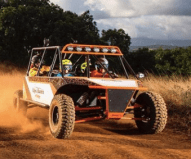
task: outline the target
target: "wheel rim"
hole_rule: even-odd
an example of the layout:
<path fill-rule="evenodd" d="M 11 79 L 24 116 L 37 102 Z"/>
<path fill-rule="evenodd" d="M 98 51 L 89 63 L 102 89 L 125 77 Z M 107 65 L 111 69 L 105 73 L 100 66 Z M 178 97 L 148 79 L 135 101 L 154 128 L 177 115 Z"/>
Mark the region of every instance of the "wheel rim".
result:
<path fill-rule="evenodd" d="M 135 117 L 142 118 L 142 120 L 141 121 L 145 123 L 148 123 L 150 121 L 151 115 L 150 117 L 151 113 L 151 110 L 150 106 L 145 106 L 145 105 L 142 107 L 138 109 L 140 110 L 137 110 L 137 116 Z"/>
<path fill-rule="evenodd" d="M 150 115 L 151 111 L 149 106 L 145 106 L 145 108 L 144 106 L 142 110 L 141 108 L 142 116 L 141 117 L 145 119 L 141 121 L 143 122 L 146 123 L 148 123 L 150 120 Z"/>
<path fill-rule="evenodd" d="M 55 106 L 53 109 L 52 117 L 52 121 L 54 125 L 57 125 L 59 121 L 59 115 L 58 106 Z"/>

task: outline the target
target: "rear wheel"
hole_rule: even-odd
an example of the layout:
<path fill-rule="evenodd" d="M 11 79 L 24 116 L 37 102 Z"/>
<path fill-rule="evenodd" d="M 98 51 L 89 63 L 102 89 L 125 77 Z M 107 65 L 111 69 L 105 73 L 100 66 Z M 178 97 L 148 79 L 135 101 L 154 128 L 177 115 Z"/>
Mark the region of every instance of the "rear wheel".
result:
<path fill-rule="evenodd" d="M 136 103 L 142 106 L 143 107 L 137 108 L 134 110 L 134 114 L 135 118 L 142 118 L 142 120 L 136 120 L 136 123 L 139 130 L 143 133 L 157 133 L 162 132 L 166 125 L 167 121 L 167 110 L 166 105 L 163 99 L 159 94 L 151 92 L 143 92 L 145 93 L 141 93 L 137 98 L 135 103 Z"/>
<path fill-rule="evenodd" d="M 17 90 L 14 94 L 13 100 L 13 104 L 14 108 L 17 112 L 22 113 L 24 115 L 26 115 L 27 111 L 27 103 L 21 100 L 22 97 L 23 99 L 23 91 L 21 90 Z"/>
<path fill-rule="evenodd" d="M 49 123 L 51 134 L 56 138 L 68 138 L 71 134 L 73 132 L 75 121 L 75 109 L 74 104 L 72 98 L 66 95 L 62 94 L 58 94 L 57 96 L 56 94 L 51 104 L 49 111 Z"/>

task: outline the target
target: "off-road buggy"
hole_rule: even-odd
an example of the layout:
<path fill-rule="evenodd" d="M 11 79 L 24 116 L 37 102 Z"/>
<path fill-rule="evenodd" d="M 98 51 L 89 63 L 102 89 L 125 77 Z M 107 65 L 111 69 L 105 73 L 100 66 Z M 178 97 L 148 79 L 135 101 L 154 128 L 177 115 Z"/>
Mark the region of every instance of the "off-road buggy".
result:
<path fill-rule="evenodd" d="M 75 123 L 104 119 L 128 119 L 135 120 L 138 129 L 143 133 L 159 133 L 164 129 L 167 121 L 167 112 L 166 105 L 163 99 L 160 95 L 153 92 L 148 92 L 146 87 L 144 87 L 138 76 L 130 66 L 118 47 L 114 46 L 91 45 L 71 44 L 67 44 L 61 50 L 61 46 L 38 47 L 32 49 L 29 63 L 27 73 L 24 79 L 23 86 L 23 90 L 16 91 L 14 95 L 14 106 L 16 110 L 26 115 L 27 109 L 37 106 L 49 109 L 49 124 L 51 134 L 56 138 L 67 138 L 72 134 Z M 29 76 L 32 58 L 36 54 L 40 54 L 40 64 L 36 76 Z M 70 72 L 73 76 L 66 77 L 62 63 L 62 59 L 70 59 L 73 64 L 73 70 Z M 98 62 L 105 71 L 102 77 L 91 77 L 91 71 L 95 69 L 95 62 Z M 100 62 L 99 57 L 105 57 L 109 62 L 109 67 L 107 68 Z M 86 58 L 87 66 L 84 72 L 80 70 L 81 65 L 85 60 Z M 133 112 L 135 117 L 127 117 L 128 112 Z M 43 66 L 48 67 L 47 71 L 41 72 Z M 60 77 L 56 76 L 61 73 Z"/>

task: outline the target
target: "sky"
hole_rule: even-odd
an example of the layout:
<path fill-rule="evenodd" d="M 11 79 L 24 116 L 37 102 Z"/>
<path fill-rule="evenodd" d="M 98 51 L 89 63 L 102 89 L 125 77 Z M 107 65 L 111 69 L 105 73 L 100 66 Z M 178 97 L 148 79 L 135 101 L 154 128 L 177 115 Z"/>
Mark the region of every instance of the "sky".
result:
<path fill-rule="evenodd" d="M 147 38 L 165 40 L 191 40 L 191 0 L 49 0 L 53 3 L 58 5 L 66 11 L 70 10 L 70 11 L 80 14 L 79 15 L 88 10 L 93 17 L 97 24 L 97 26 L 101 34 L 101 30 L 114 29 L 114 28 L 118 29 L 122 28 L 132 38 Z"/>

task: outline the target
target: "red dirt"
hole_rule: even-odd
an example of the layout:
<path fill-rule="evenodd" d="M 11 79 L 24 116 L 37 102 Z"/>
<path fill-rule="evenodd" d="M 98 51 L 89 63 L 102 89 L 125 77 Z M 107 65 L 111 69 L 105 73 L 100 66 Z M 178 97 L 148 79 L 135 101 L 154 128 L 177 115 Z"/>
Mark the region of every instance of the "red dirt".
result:
<path fill-rule="evenodd" d="M 83 123 L 79 123 L 75 125 L 75 128 L 73 133 L 69 139 L 61 140 L 53 138 L 49 132 L 48 119 L 48 110 L 40 108 L 33 108 L 28 110 L 27 119 L 20 115 L 16 114 L 12 109 L 12 95 L 16 89 L 22 89 L 22 83 L 23 77 L 20 73 L 16 75 L 0 75 L 0 91 L 1 89 L 0 100 L 0 159 L 13 159 L 28 158 L 33 159 L 47 158 L 45 159 L 54 158 L 77 158 L 77 159 L 81 158 L 85 159 L 100 158 L 108 159 L 117 158 L 147 159 L 152 158 L 159 159 L 171 158 L 176 159 L 191 158 L 191 141 L 185 136 L 181 134 L 176 134 L 171 130 L 167 128 L 160 134 L 152 135 L 143 135 L 139 133 L 133 121 L 122 120 L 120 121 L 98 121 Z"/>

